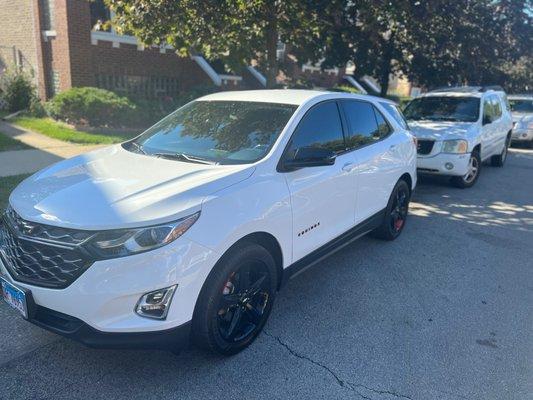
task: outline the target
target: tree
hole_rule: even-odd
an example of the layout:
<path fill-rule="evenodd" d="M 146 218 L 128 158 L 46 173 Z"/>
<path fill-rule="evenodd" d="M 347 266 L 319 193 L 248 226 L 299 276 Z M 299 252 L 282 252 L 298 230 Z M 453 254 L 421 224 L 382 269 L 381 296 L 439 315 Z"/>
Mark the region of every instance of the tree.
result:
<path fill-rule="evenodd" d="M 507 85 L 515 69 L 511 67 L 520 60 L 525 66 L 531 58 L 533 43 L 531 0 L 503 0 L 499 1 L 485 0 L 464 0 L 453 2 L 442 1 L 439 5 L 439 13 L 418 16 L 418 29 L 411 29 L 406 48 L 411 57 L 410 63 L 405 66 L 405 71 L 411 80 L 429 88 L 439 86 L 454 84 L 468 84 L 472 85 L 495 84 Z"/>
<path fill-rule="evenodd" d="M 408 0 L 352 0 L 345 3 L 340 16 L 332 13 L 324 16 L 326 22 L 322 24 L 321 35 L 327 37 L 324 66 L 342 66 L 351 60 L 356 66 L 356 74 L 375 76 L 380 83 L 382 96 L 387 94 L 390 74 L 404 74 L 414 83 L 428 88 L 453 84 L 509 84 L 510 77 L 515 76 L 523 81 L 527 78 L 527 68 L 509 68 L 519 60 L 522 66 L 531 65 L 531 53 L 533 46 L 532 15 L 531 0 L 434 0 L 430 1 Z"/>
<path fill-rule="evenodd" d="M 268 87 L 274 87 L 279 70 L 279 64 L 277 58 L 277 45 L 280 40 L 286 43 L 314 49 L 320 48 L 319 26 L 320 22 L 320 13 L 330 8 L 334 1 L 318 0 L 293 0 L 289 1 L 277 0 L 206 0 L 202 1 L 186 0 L 106 0 L 107 5 L 115 12 L 114 24 L 117 30 L 132 33 L 146 44 L 171 44 L 182 55 L 201 53 L 209 59 L 223 58 L 230 66 L 241 66 L 256 60 L 265 68 Z M 312 42 L 315 46 L 305 46 Z"/>

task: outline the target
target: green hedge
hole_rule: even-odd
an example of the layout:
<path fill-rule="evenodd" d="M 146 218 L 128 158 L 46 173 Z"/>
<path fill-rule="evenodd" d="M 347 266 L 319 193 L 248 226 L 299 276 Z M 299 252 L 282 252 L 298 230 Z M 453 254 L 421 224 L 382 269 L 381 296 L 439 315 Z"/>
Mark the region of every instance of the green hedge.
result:
<path fill-rule="evenodd" d="M 93 127 L 138 128 L 145 128 L 150 126 L 189 101 L 214 91 L 212 87 L 198 87 L 182 93 L 175 98 L 169 96 L 155 100 L 150 100 L 138 98 L 128 98 L 106 90 L 92 87 L 81 87 L 68 90 L 57 95 L 44 105 L 48 114 L 55 119 L 74 124 L 88 125 Z"/>
<path fill-rule="evenodd" d="M 14 112 L 27 109 L 29 108 L 31 103 L 36 99 L 36 90 L 34 85 L 33 85 L 31 77 L 22 71 L 14 69 L 13 70 L 9 70 L 3 75 L 0 83 L 0 87 L 2 87 L 1 95 L 3 100 L 7 103 L 7 108 L 9 112 Z"/>
<path fill-rule="evenodd" d="M 75 124 L 86 124 L 95 127 L 107 126 L 112 127 L 117 127 L 128 126 L 130 120 L 136 109 L 136 105 L 127 98 L 106 90 L 90 87 L 82 87 L 80 88 L 73 88 L 57 95 L 45 104 L 45 109 L 53 118 Z"/>

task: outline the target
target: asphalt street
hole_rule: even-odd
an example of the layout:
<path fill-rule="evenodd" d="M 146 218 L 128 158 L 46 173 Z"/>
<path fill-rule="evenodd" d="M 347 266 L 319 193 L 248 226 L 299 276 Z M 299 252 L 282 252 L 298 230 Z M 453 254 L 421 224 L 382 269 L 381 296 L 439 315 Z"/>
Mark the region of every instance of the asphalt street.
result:
<path fill-rule="evenodd" d="M 410 217 L 402 236 L 395 242 L 382 242 L 366 236 L 293 279 L 279 295 L 265 331 L 249 349 L 231 358 L 218 358 L 191 348 L 177 356 L 170 353 L 154 351 L 110 351 L 89 349 L 46 332 L 25 322 L 5 304 L 0 304 L 0 399 L 370 399 L 374 400 L 429 399 L 533 400 L 533 150 L 514 149 L 504 169 L 485 166 L 475 188 L 463 190 L 453 188 L 443 179 L 427 178 L 420 181 L 413 200 Z"/>

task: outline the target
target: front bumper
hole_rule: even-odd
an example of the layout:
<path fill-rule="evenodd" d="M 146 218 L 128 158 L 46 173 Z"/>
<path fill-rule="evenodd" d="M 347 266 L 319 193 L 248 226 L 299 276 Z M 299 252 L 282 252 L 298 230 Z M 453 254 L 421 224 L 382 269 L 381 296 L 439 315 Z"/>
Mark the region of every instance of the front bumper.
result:
<path fill-rule="evenodd" d="M 512 135 L 512 141 L 533 141 L 533 130 L 521 129 L 517 129 L 519 130 L 513 130 Z"/>
<path fill-rule="evenodd" d="M 35 311 L 29 318 L 29 321 L 51 331 L 79 341 L 93 347 L 131 347 L 168 348 L 169 342 L 179 346 L 188 336 L 188 329 L 201 288 L 218 257 L 210 250 L 188 239 L 184 236 L 172 243 L 152 251 L 127 257 L 96 262 L 68 287 L 64 289 L 52 289 L 21 283 L 13 279 L 0 260 L 0 274 L 16 286 L 30 292 Z M 148 292 L 171 286 L 178 283 L 166 320 L 155 320 L 142 317 L 135 313 L 136 305 L 142 295 Z"/>
<path fill-rule="evenodd" d="M 96 348 L 129 349 L 154 349 L 178 351 L 188 346 L 190 341 L 191 321 L 171 329 L 159 331 L 120 333 L 112 333 L 100 331 L 93 328 L 79 319 L 46 308 L 41 306 L 34 305 L 34 307 L 30 312 L 29 322 L 49 331 L 79 342 L 89 347 Z"/>
<path fill-rule="evenodd" d="M 460 154 L 439 153 L 431 156 L 418 156 L 417 161 L 417 172 L 420 173 L 457 176 L 463 176 L 467 173 L 470 159 L 470 153 Z"/>

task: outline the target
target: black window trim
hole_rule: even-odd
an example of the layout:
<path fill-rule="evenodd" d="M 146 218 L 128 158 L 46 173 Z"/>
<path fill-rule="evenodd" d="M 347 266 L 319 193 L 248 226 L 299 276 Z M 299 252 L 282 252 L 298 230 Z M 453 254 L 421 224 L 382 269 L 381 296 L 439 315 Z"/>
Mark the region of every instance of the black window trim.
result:
<path fill-rule="evenodd" d="M 387 118 L 376 106 L 375 104 L 369 101 L 357 99 L 343 98 L 339 100 L 340 104 L 340 108 L 345 119 L 346 117 L 347 128 L 347 132 L 349 132 L 351 127 L 350 127 L 348 119 L 345 113 L 346 112 L 342 104 L 345 101 L 354 101 L 362 103 L 366 103 L 371 105 L 374 111 L 374 116 L 376 124 L 379 127 L 378 121 L 377 120 L 376 111 L 379 112 L 387 124 L 390 130 L 389 134 L 380 139 L 373 142 L 362 145 L 357 147 L 352 148 L 348 148 L 341 154 L 344 154 L 364 148 L 369 146 L 374 145 L 390 137 L 395 131 L 391 125 L 390 121 Z M 346 142 L 347 133 L 345 133 L 345 144 Z"/>
<path fill-rule="evenodd" d="M 283 167 L 283 162 L 290 146 L 291 146 L 293 139 L 294 135 L 302 122 L 311 111 L 320 105 L 331 102 L 335 102 L 337 109 L 338 115 L 341 123 L 341 127 L 345 149 L 346 149 L 346 137 L 347 121 L 345 121 L 345 117 L 341 106 L 339 103 L 339 99 L 326 99 L 315 104 L 310 107 L 300 119 L 298 123 L 291 133 L 289 140 L 287 143 L 277 164 L 276 171 L 282 173 L 289 172 L 293 171 L 286 171 Z M 338 156 L 346 153 L 348 151 L 344 149 L 344 151 L 336 153 L 336 156 Z"/>

